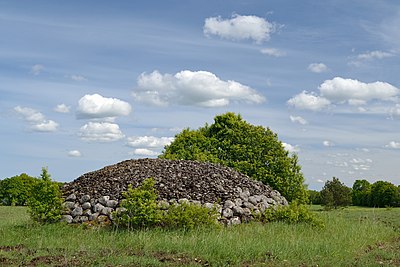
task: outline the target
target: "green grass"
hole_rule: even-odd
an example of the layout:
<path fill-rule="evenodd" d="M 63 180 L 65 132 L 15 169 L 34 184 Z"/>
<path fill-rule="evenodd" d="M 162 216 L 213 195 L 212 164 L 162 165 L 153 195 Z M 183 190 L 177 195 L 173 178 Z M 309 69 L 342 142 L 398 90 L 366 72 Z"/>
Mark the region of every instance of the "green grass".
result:
<path fill-rule="evenodd" d="M 400 266 L 400 208 L 386 209 L 374 209 L 353 207 L 329 212 L 321 211 L 319 207 L 313 205 L 312 210 L 322 217 L 326 225 L 324 229 L 314 228 L 306 224 L 292 225 L 280 223 L 242 225 L 235 227 L 216 229 L 201 229 L 185 232 L 156 229 L 145 231 L 128 232 L 94 228 L 90 229 L 60 224 L 46 225 L 41 226 L 30 222 L 25 208 L 17 207 L 0 207 L 0 266 Z"/>

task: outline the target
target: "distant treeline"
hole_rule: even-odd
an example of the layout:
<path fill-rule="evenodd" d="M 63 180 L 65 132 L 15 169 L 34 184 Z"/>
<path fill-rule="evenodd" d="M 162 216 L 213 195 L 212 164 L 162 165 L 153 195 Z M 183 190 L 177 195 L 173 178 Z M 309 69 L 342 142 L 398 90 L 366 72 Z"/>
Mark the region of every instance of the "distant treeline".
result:
<path fill-rule="evenodd" d="M 11 206 L 23 206 L 27 205 L 27 202 L 31 195 L 33 189 L 41 179 L 40 178 L 32 177 L 24 173 L 22 174 L 1 180 L 0 181 L 0 205 Z M 63 183 L 53 182 L 61 185 Z"/>
<path fill-rule="evenodd" d="M 324 187 L 321 191 L 309 190 L 310 200 L 311 204 L 330 205 L 336 208 L 338 206 L 347 206 L 349 205 L 371 207 L 400 207 L 400 185 L 398 186 L 386 181 L 378 181 L 372 184 L 366 180 L 356 180 L 351 188 L 346 186 L 338 180 L 340 179 L 334 177 L 331 181 L 327 181 Z"/>

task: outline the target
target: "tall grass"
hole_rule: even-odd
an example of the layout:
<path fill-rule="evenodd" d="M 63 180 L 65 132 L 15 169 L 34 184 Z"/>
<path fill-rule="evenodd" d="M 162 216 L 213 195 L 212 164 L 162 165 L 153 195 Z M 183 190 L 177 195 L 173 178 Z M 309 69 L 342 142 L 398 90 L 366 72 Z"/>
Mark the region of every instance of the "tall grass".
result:
<path fill-rule="evenodd" d="M 220 229 L 199 229 L 185 232 L 157 229 L 130 232 L 105 229 L 87 229 L 80 227 L 57 224 L 41 226 L 30 222 L 23 208 L 0 207 L 0 259 L 14 265 L 26 265 L 36 259 L 46 257 L 71 265 L 102 266 L 199 266 L 205 263 L 211 266 L 315 266 L 346 266 L 360 264 L 359 257 L 372 246 L 400 235 L 391 225 L 380 220 L 366 217 L 365 212 L 353 210 L 326 212 L 318 212 L 325 222 L 326 227 L 322 229 L 312 227 L 306 224 L 290 225 L 283 223 L 258 224 L 256 223 Z M 380 216 L 393 219 L 400 214 L 400 209 L 382 210 Z M 363 265 L 373 262 L 375 258 L 367 261 L 363 261 Z M 13 245 L 15 249 L 3 249 Z"/>

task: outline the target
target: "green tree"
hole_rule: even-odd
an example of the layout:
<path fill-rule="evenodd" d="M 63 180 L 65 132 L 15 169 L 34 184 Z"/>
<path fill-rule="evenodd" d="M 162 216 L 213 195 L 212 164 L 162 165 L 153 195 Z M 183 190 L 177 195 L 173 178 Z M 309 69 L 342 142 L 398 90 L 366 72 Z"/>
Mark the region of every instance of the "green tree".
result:
<path fill-rule="evenodd" d="M 2 180 L 0 182 L 0 203 L 4 205 L 15 205 L 19 206 L 26 205 L 29 198 L 32 190 L 35 185 L 38 181 L 38 178 L 31 177 L 24 173 L 20 175 L 16 176 Z"/>
<path fill-rule="evenodd" d="M 343 184 L 338 178 L 334 177 L 333 177 L 332 181 L 327 181 L 321 191 L 321 197 L 322 205 L 323 205 L 328 209 L 333 208 L 344 207 L 350 205 L 352 200 L 351 195 L 351 188 L 348 187 Z"/>
<path fill-rule="evenodd" d="M 371 190 L 371 184 L 366 180 L 356 180 L 353 185 L 352 190 L 352 201 L 353 205 L 360 206 L 370 206 Z"/>
<path fill-rule="evenodd" d="M 297 155 L 291 155 L 284 148 L 277 135 L 268 128 L 252 125 L 243 120 L 241 116 L 234 113 L 228 112 L 228 113 L 216 116 L 213 124 L 202 127 L 196 130 L 185 129 L 180 133 L 175 136 L 175 140 L 170 145 L 166 146 L 161 156 L 159 157 L 169 159 L 179 159 L 205 161 L 221 164 L 230 167 L 232 167 L 254 179 L 270 185 L 281 193 L 289 201 L 296 199 L 304 203 L 307 201 L 308 193 L 304 184 L 304 178 L 301 172 L 301 168 L 298 163 Z"/>
<path fill-rule="evenodd" d="M 371 206 L 377 207 L 394 206 L 400 206 L 400 196 L 398 188 L 393 184 L 389 182 L 383 181 L 378 181 L 371 185 Z"/>
<path fill-rule="evenodd" d="M 32 219 L 40 223 L 51 223 L 59 221 L 61 217 L 62 204 L 63 200 L 61 197 L 61 192 L 59 188 L 58 183 L 52 181 L 49 173 L 48 172 L 47 168 L 42 168 L 42 172 L 39 180 L 32 190 L 31 195 L 28 201 L 28 211 Z"/>
<path fill-rule="evenodd" d="M 319 205 L 322 204 L 321 197 L 321 193 L 319 191 L 313 190 L 308 190 L 310 203 L 315 205 Z"/>

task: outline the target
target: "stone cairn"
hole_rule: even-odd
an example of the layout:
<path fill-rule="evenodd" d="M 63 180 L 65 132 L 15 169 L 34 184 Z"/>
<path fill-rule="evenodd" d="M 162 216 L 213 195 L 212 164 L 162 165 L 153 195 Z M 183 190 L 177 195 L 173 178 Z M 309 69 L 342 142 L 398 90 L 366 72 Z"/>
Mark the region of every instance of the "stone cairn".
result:
<path fill-rule="evenodd" d="M 287 205 L 287 201 L 279 192 L 260 182 L 252 180 L 247 176 L 227 167 L 216 164 L 182 160 L 148 159 L 140 159 L 136 160 L 128 160 L 108 166 L 96 171 L 87 173 L 73 181 L 64 185 L 62 189 L 64 198 L 64 214 L 61 220 L 71 223 L 81 223 L 89 221 L 94 221 L 101 224 L 112 223 L 112 212 L 119 209 L 119 204 L 123 197 L 122 192 L 126 191 L 130 183 L 134 189 L 139 186 L 145 178 L 154 178 L 156 182 L 155 187 L 158 193 L 159 206 L 167 211 L 170 204 L 187 201 L 210 208 L 217 208 L 221 216 L 219 221 L 227 225 L 238 224 L 252 220 L 255 214 L 262 212 L 270 206 Z"/>

